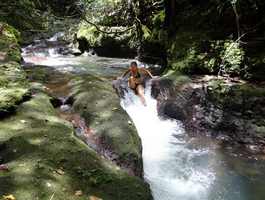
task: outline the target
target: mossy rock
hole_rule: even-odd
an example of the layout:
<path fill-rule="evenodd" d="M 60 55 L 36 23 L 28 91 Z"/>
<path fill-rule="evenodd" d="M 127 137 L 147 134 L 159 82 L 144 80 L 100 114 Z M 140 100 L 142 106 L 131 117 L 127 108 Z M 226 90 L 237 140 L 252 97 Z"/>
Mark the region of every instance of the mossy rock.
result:
<path fill-rule="evenodd" d="M 2 31 L 1 37 L 5 37 L 4 38 L 9 40 L 7 41 L 13 41 L 11 42 L 16 43 L 21 42 L 21 37 L 20 32 L 13 27 L 6 23 L 0 21 L 0 25 L 3 30 Z"/>
<path fill-rule="evenodd" d="M 6 62 L 11 61 L 20 62 L 21 60 L 21 56 L 20 47 L 18 43 L 22 40 L 21 39 L 20 34 L 16 29 L 9 25 L 0 21 L 0 27 L 2 28 L 2 32 L 0 35 L 0 62 Z"/>
<path fill-rule="evenodd" d="M 47 96 L 43 94 L 38 94 L 30 100 L 24 103 L 18 108 L 17 114 L 6 119 L 0 121 L 0 143 L 2 147 L 0 151 L 0 156 L 2 161 L 9 166 L 9 172 L 0 171 L 0 196 L 11 194 L 17 199 L 50 199 L 52 195 L 54 199 L 61 200 L 89 199 L 89 197 L 94 196 L 106 200 L 132 200 L 136 199 L 143 200 L 148 200 L 152 199 L 148 185 L 143 182 L 140 178 L 130 176 L 125 172 L 99 156 L 82 142 L 74 136 L 74 129 L 70 123 L 59 118 L 58 117 Z M 75 193 L 80 190 L 83 192 L 80 196 Z"/>
<path fill-rule="evenodd" d="M 19 64 L 15 62 L 11 62 L 4 64 L 0 64 L 0 113 L 1 117 L 2 117 L 9 113 L 14 111 L 19 103 L 26 99 L 26 98 L 30 97 L 29 90 L 29 85 L 24 72 Z"/>
<path fill-rule="evenodd" d="M 120 32 L 124 30 L 124 27 L 106 27 L 102 26 L 101 29 L 107 32 L 113 32 L 113 34 L 106 34 L 99 31 L 96 27 L 89 25 L 85 23 L 80 23 L 77 33 L 77 39 L 79 43 L 79 48 L 82 52 L 87 51 L 94 49 L 98 56 L 113 57 L 121 57 L 134 58 L 137 54 L 136 49 L 132 41 L 133 32 L 129 31 L 119 34 L 115 34 L 115 31 Z"/>
<path fill-rule="evenodd" d="M 119 103 L 120 101 L 112 87 L 111 81 L 88 75 L 72 80 L 73 89 L 71 96 L 73 97 L 74 101 L 73 107 L 75 111 L 79 112 L 85 119 L 89 127 L 90 127 L 94 130 L 97 137 L 98 137 L 103 148 L 108 150 L 113 154 L 115 162 L 119 165 L 131 171 L 138 176 L 142 176 L 142 159 L 141 152 L 142 154 L 141 142 L 136 130 L 129 122 L 129 118 L 125 112 L 121 107 Z"/>
<path fill-rule="evenodd" d="M 14 111 L 18 104 L 23 101 L 27 97 L 29 97 L 29 85 L 24 72 L 19 63 L 21 61 L 21 57 L 20 48 L 18 43 L 20 40 L 20 33 L 15 29 L 7 24 L 0 22 L 0 27 L 2 27 L 2 32 L 0 36 L 0 79 L 0 117 L 2 117 L 9 113 Z"/>
<path fill-rule="evenodd" d="M 162 77 L 162 79 L 168 79 L 172 81 L 173 85 L 177 86 L 177 87 L 187 83 L 191 82 L 191 78 L 188 76 L 178 71 L 170 70 L 167 71 L 163 73 L 165 74 Z"/>
<path fill-rule="evenodd" d="M 243 118 L 247 118 L 252 117 L 250 118 L 257 119 L 262 118 L 265 114 L 264 104 L 265 100 L 265 88 L 261 86 L 256 85 L 249 83 L 230 83 L 223 80 L 217 80 L 213 80 L 208 83 L 207 89 L 207 93 L 209 100 L 219 107 L 231 113 L 236 113 L 242 115 Z"/>

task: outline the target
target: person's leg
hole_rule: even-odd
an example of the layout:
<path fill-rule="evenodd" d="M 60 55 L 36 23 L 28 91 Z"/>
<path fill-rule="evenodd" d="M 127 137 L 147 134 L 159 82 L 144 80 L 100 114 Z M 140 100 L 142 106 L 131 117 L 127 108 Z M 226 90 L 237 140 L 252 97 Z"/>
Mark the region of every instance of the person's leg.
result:
<path fill-rule="evenodd" d="M 129 87 L 134 90 L 135 88 L 136 90 L 136 84 L 134 79 L 135 78 L 131 76 L 128 81 Z"/>
<path fill-rule="evenodd" d="M 140 98 L 140 99 L 144 106 L 146 106 L 146 101 L 144 95 L 144 87 L 142 85 L 138 85 L 136 89 L 137 93 Z"/>

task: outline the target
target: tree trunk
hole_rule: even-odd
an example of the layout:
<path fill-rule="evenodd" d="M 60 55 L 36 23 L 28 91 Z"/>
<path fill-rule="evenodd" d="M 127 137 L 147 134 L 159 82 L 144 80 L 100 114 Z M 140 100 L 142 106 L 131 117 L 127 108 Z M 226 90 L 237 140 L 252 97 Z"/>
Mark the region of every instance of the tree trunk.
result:
<path fill-rule="evenodd" d="M 171 37 L 175 34 L 176 29 L 175 24 L 177 11 L 176 10 L 176 0 L 166 0 L 164 1 L 165 5 L 165 26 L 168 31 L 168 36 Z"/>

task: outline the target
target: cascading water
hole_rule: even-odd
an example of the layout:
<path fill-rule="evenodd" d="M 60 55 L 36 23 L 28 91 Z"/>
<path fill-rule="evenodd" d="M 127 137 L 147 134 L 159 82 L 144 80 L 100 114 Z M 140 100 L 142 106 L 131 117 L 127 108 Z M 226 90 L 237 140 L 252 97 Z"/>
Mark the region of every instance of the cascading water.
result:
<path fill-rule="evenodd" d="M 265 196 L 264 188 L 265 172 L 265 158 L 261 159 L 250 157 L 244 151 L 233 148 L 225 149 L 218 145 L 213 140 L 202 138 L 192 139 L 187 137 L 180 121 L 162 119 L 158 116 L 156 100 L 151 97 L 151 87 L 149 82 L 147 84 L 145 97 L 148 105 L 144 107 L 138 97 L 130 90 L 125 94 L 125 98 L 121 100 L 121 104 L 130 116 L 133 121 L 142 140 L 144 168 L 145 178 L 150 184 L 153 194 L 155 200 L 262 200 Z M 131 60 L 126 59 L 108 58 L 104 58 L 90 55 L 74 56 L 70 54 L 60 54 L 65 47 L 56 42 L 56 38 L 58 39 L 59 34 L 47 41 L 39 41 L 23 49 L 23 57 L 26 65 L 30 66 L 33 71 L 35 66 L 41 65 L 54 73 L 54 70 L 69 73 L 76 76 L 89 74 L 109 79 L 111 85 L 111 79 L 120 75 L 126 70 Z"/>
<path fill-rule="evenodd" d="M 188 149 L 185 144 L 184 135 L 184 131 L 180 122 L 173 120 L 167 120 L 159 118 L 157 111 L 156 100 L 151 97 L 150 82 L 147 87 L 145 96 L 147 103 L 146 107 L 142 105 L 139 99 L 133 92 L 129 91 L 121 102 L 122 107 L 127 111 L 134 123 L 141 138 L 143 147 L 143 157 L 145 178 L 150 184 L 153 194 L 155 200 L 187 200 L 191 199 L 194 200 L 198 199 L 202 200 L 207 198 L 207 190 L 213 181 L 215 177 L 210 168 L 203 166 L 195 165 L 196 160 L 201 158 L 208 154 L 207 149 L 197 150 Z"/>

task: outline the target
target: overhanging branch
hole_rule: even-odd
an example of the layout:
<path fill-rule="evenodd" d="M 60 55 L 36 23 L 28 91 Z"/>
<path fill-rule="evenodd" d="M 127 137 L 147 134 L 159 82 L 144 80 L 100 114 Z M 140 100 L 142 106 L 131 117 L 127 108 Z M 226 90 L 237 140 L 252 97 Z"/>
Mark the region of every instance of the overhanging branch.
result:
<path fill-rule="evenodd" d="M 100 29 L 98 25 L 90 21 L 85 17 L 83 15 L 82 19 L 87 23 L 95 27 L 97 30 L 98 31 L 105 34 L 119 34 L 124 33 L 134 28 L 134 26 L 132 26 L 124 30 L 120 31 L 107 31 L 101 29 L 101 27 Z"/>

